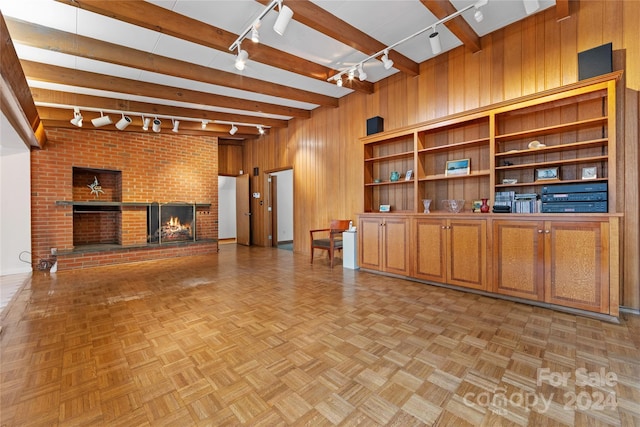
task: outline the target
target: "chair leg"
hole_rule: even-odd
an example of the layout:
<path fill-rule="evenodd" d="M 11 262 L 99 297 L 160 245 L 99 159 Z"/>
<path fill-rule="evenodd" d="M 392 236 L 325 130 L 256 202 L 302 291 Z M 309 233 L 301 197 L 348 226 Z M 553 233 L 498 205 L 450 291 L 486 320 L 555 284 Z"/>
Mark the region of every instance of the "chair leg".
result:
<path fill-rule="evenodd" d="M 331 247 L 329 249 L 329 254 L 330 264 L 331 268 L 333 268 L 334 262 L 334 249 L 335 248 Z"/>
<path fill-rule="evenodd" d="M 312 244 L 311 249 L 311 257 L 310 262 L 311 264 L 313 263 L 314 253 L 314 249 Z"/>

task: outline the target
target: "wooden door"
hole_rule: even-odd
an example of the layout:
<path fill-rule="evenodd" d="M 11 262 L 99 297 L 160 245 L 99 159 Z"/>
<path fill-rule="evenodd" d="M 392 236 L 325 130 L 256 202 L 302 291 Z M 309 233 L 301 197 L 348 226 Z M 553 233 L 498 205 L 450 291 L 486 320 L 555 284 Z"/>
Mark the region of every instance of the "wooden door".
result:
<path fill-rule="evenodd" d="M 277 190 L 277 175 L 269 175 L 269 203 L 268 210 L 270 214 L 270 219 L 269 223 L 270 225 L 269 236 L 271 236 L 271 247 L 278 247 L 278 208 L 277 197 L 278 197 Z"/>
<path fill-rule="evenodd" d="M 359 243 L 358 254 L 360 267 L 363 268 L 382 271 L 382 241 L 383 237 L 382 230 L 382 217 L 361 217 L 358 226 Z"/>
<path fill-rule="evenodd" d="M 409 275 L 409 259 L 408 255 L 409 245 L 409 221 L 405 218 L 385 217 L 383 224 L 383 232 L 384 252 L 383 257 L 384 267 L 384 271 L 397 274 L 405 275 Z"/>
<path fill-rule="evenodd" d="M 493 287 L 492 292 L 533 300 L 542 301 L 544 296 L 544 222 L 533 220 L 494 220 L 493 225 L 493 259 L 494 264 Z"/>
<path fill-rule="evenodd" d="M 545 301 L 550 303 L 609 314 L 609 250 L 608 246 L 609 236 L 609 222 L 589 221 L 590 222 L 550 221 L 546 223 L 545 271 Z"/>
<path fill-rule="evenodd" d="M 448 251 L 447 274 L 447 283 L 481 290 L 487 290 L 487 272 L 486 263 L 487 255 L 486 220 L 451 219 L 448 223 L 447 232 L 447 247 Z"/>
<path fill-rule="evenodd" d="M 415 258 L 414 269 L 414 276 L 420 279 L 433 281 L 442 283 L 446 283 L 446 240 L 444 237 L 446 222 L 440 219 L 418 218 L 414 224 L 415 228 L 414 249 Z"/>
<path fill-rule="evenodd" d="M 251 222 L 250 201 L 249 174 L 244 174 L 236 177 L 236 240 L 238 244 L 249 246 L 251 244 L 250 239 Z"/>

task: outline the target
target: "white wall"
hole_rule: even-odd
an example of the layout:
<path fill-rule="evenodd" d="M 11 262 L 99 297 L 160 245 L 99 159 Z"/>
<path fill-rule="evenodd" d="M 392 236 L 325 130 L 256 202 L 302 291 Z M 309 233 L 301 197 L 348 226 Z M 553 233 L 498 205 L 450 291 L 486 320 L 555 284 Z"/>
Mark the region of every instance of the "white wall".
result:
<path fill-rule="evenodd" d="M 228 239 L 237 237 L 236 228 L 236 177 L 220 176 L 218 178 L 218 207 L 218 229 L 219 227 L 218 236 L 219 239 Z"/>
<path fill-rule="evenodd" d="M 277 242 L 284 242 L 293 241 L 294 237 L 293 232 L 293 169 L 281 171 L 271 174 L 277 176 L 277 223 L 278 230 Z"/>
<path fill-rule="evenodd" d="M 30 151 L 15 131 L 4 114 L 0 112 L 0 276 L 20 273 L 31 272 L 30 255 L 31 247 L 30 156 Z M 22 258 L 29 262 L 20 262 L 20 257 L 23 252 Z"/>

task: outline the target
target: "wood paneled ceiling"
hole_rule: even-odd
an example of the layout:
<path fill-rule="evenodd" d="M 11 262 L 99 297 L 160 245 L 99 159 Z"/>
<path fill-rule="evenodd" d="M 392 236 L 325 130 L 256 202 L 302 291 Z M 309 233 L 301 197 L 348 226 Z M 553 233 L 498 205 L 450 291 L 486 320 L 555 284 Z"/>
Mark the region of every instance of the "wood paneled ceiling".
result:
<path fill-rule="evenodd" d="M 397 46 L 388 53 L 395 65 L 387 71 L 378 57 L 362 63 L 367 79 L 345 80 L 342 88 L 327 79 L 360 63 L 370 56 L 468 6 L 477 4 L 477 0 L 373 0 L 367 1 L 283 0 L 295 15 L 281 37 L 272 28 L 279 14 L 277 7 L 267 13 L 259 24 L 260 43 L 253 43 L 248 36 L 240 45 L 249 55 L 246 68 L 239 72 L 234 66 L 236 52 L 228 49 L 269 5 L 271 0 L 126 0 L 0 0 L 0 9 L 5 19 L 39 114 L 45 127 L 72 127 L 73 107 L 80 107 L 85 130 L 93 128 L 90 119 L 100 116 L 100 109 L 117 121 L 122 111 L 131 117 L 132 123 L 125 131 L 142 132 L 142 115 L 163 121 L 162 132 L 171 132 L 173 119 L 180 121 L 179 132 L 214 134 L 221 137 L 242 139 L 259 137 L 257 124 L 269 128 L 285 127 L 291 118 L 309 118 L 312 111 L 320 106 L 337 107 L 340 98 L 354 91 L 372 93 L 377 82 L 399 72 L 414 76 L 419 73 L 419 64 L 434 57 L 428 40 L 429 30 Z M 484 19 L 479 23 L 474 18 L 475 7 L 438 27 L 443 53 L 464 44 L 471 51 L 482 50 L 482 36 L 527 17 L 524 0 L 490 0 L 481 9 Z M 569 15 L 569 0 L 539 0 L 536 13 L 554 6 L 559 20 Z M 230 123 L 238 124 L 239 132 L 229 135 Z M 118 131 L 113 124 L 100 129 Z M 204 130 L 201 121 L 208 122 Z"/>

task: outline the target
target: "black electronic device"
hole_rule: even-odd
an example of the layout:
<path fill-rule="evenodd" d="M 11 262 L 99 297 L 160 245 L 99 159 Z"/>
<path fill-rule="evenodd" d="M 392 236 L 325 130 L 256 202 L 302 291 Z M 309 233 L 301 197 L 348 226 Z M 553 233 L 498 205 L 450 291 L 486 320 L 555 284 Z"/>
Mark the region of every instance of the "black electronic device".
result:
<path fill-rule="evenodd" d="M 578 66 L 579 80 L 583 80 L 589 78 L 613 72 L 612 47 L 612 43 L 608 43 L 603 45 L 587 50 L 578 53 Z"/>
<path fill-rule="evenodd" d="M 572 193 L 602 192 L 607 192 L 607 182 L 586 182 L 584 183 L 562 184 L 550 184 L 542 186 L 542 194 Z"/>
<path fill-rule="evenodd" d="M 556 202 L 548 203 L 542 202 L 542 212 L 545 213 L 605 213 L 608 211 L 607 202 Z"/>
<path fill-rule="evenodd" d="M 568 193 L 563 193 L 543 194 L 541 197 L 542 202 L 572 202 L 595 201 L 607 201 L 607 192 L 588 192 L 584 193 L 578 192 L 574 193 L 566 192 Z"/>
<path fill-rule="evenodd" d="M 383 125 L 384 121 L 382 117 L 377 116 L 367 119 L 367 135 L 370 135 L 378 133 L 383 132 Z"/>

